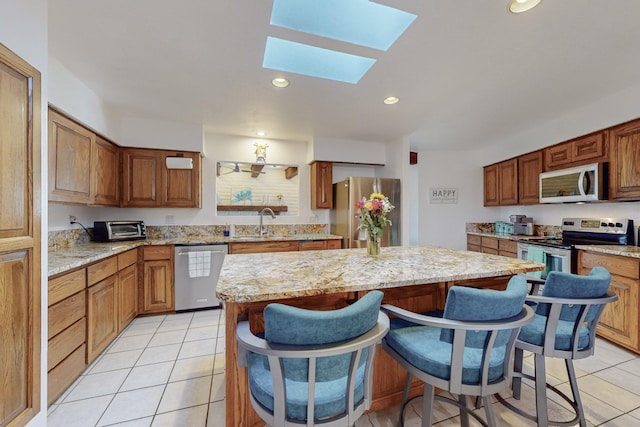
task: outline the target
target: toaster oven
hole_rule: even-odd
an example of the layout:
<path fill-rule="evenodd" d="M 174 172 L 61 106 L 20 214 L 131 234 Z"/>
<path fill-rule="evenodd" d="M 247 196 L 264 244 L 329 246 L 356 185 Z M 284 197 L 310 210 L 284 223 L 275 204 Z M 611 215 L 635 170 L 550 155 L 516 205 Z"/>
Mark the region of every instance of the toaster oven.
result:
<path fill-rule="evenodd" d="M 94 221 L 93 240 L 97 242 L 107 242 L 131 240 L 146 239 L 146 228 L 143 221 Z"/>

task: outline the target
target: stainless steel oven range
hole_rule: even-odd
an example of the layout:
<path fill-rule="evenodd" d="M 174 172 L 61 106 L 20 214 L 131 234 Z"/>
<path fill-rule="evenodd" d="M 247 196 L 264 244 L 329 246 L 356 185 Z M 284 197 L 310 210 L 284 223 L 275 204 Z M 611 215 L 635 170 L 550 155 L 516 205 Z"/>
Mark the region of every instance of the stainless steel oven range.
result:
<path fill-rule="evenodd" d="M 558 271 L 576 273 L 577 269 L 576 245 L 634 245 L 634 231 L 633 220 L 624 218 L 563 218 L 562 223 L 562 238 L 558 239 L 550 238 L 535 238 L 518 242 L 518 259 L 539 261 L 545 263 L 548 267 L 541 273 L 541 279 L 545 279 L 549 271 Z"/>

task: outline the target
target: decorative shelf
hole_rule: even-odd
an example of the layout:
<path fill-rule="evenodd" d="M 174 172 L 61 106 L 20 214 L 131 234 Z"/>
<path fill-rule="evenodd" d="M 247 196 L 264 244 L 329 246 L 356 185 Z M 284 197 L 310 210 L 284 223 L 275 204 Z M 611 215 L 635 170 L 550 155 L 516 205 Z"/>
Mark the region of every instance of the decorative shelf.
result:
<path fill-rule="evenodd" d="M 288 212 L 288 206 L 262 205 L 217 205 L 217 211 L 238 211 L 249 212 L 253 211 L 258 212 L 265 208 L 270 208 L 277 216 L 281 212 Z"/>

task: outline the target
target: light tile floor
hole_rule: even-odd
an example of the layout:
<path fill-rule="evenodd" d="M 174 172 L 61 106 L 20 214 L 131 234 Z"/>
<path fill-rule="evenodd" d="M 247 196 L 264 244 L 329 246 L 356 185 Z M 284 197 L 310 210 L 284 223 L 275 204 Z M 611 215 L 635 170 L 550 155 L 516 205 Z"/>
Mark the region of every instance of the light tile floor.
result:
<path fill-rule="evenodd" d="M 224 348 L 224 315 L 222 309 L 136 318 L 50 408 L 48 414 L 48 427 L 79 427 L 102 426 L 135 427 L 216 427 L 225 425 Z M 589 426 L 626 427 L 640 425 L 640 357 L 599 339 L 594 356 L 575 363 L 579 384 Z M 358 420 L 356 427 L 389 427 L 397 425 L 399 410 L 398 406 L 366 415 Z M 439 427 L 459 426 L 459 418 L 453 406 L 437 402 L 433 423 Z M 569 389 L 563 361 L 547 360 L 548 381 L 567 393 Z M 516 415 L 499 404 L 494 404 L 493 409 L 499 424 L 505 426 L 535 426 L 532 422 Z M 416 399 L 405 410 L 406 426 L 419 426 L 421 422 L 421 399 Z M 567 419 L 567 404 L 551 394 L 550 417 L 557 419 Z M 525 385 L 519 406 L 533 412 L 535 407 L 533 389 Z M 532 356 L 526 359 L 528 369 L 532 371 Z M 477 410 L 478 414 L 484 419 L 484 410 Z"/>

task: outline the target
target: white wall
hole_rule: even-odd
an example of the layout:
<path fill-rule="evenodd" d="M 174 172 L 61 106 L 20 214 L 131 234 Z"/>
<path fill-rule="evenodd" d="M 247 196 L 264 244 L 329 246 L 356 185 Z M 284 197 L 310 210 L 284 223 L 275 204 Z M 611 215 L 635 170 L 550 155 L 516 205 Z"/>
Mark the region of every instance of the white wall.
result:
<path fill-rule="evenodd" d="M 116 142 L 120 139 L 119 125 L 116 112 L 110 107 L 88 87 L 82 82 L 67 68 L 53 56 L 49 56 L 49 86 L 48 101 L 52 106 L 65 113 L 96 132 Z"/>
<path fill-rule="evenodd" d="M 386 164 L 385 144 L 381 142 L 369 141 L 362 141 L 328 138 L 316 138 L 311 142 L 308 161 L 325 161 L 366 164 Z"/>
<path fill-rule="evenodd" d="M 640 83 L 624 91 L 613 94 L 598 101 L 519 134 L 494 143 L 483 150 L 439 152 L 420 151 L 419 155 L 420 217 L 420 244 L 433 244 L 460 249 L 466 248 L 465 222 L 493 222 L 498 220 L 507 221 L 510 214 L 525 214 L 534 218 L 534 223 L 560 226 L 562 217 L 584 217 L 613 216 L 633 219 L 636 226 L 640 221 L 640 202 L 519 206 L 499 207 L 483 207 L 483 182 L 482 167 L 489 164 L 532 151 L 623 122 L 640 117 Z M 459 200 L 457 205 L 429 205 L 427 190 L 431 187 L 454 186 L 459 188 Z M 487 141 L 478 141 L 479 145 L 485 145 Z"/>
<path fill-rule="evenodd" d="M 201 124 L 194 124 L 164 121 L 135 117 L 125 116 L 120 120 L 121 136 L 117 142 L 120 146 L 151 148 L 157 148 L 179 150 L 204 152 L 204 132 Z"/>
<path fill-rule="evenodd" d="M 9 0 L 2 3 L 0 15 L 0 42 L 39 70 L 41 74 L 42 104 L 41 175 L 41 188 L 47 189 L 47 117 L 46 112 L 48 87 L 47 30 L 47 9 L 48 5 L 46 0 Z M 47 304 L 47 232 L 47 192 L 43 191 L 39 194 L 41 207 L 41 229 L 42 233 L 41 244 L 43 249 L 41 259 L 41 290 L 42 299 L 41 324 L 41 412 L 27 425 L 33 427 L 46 425 L 47 397 Z"/>

